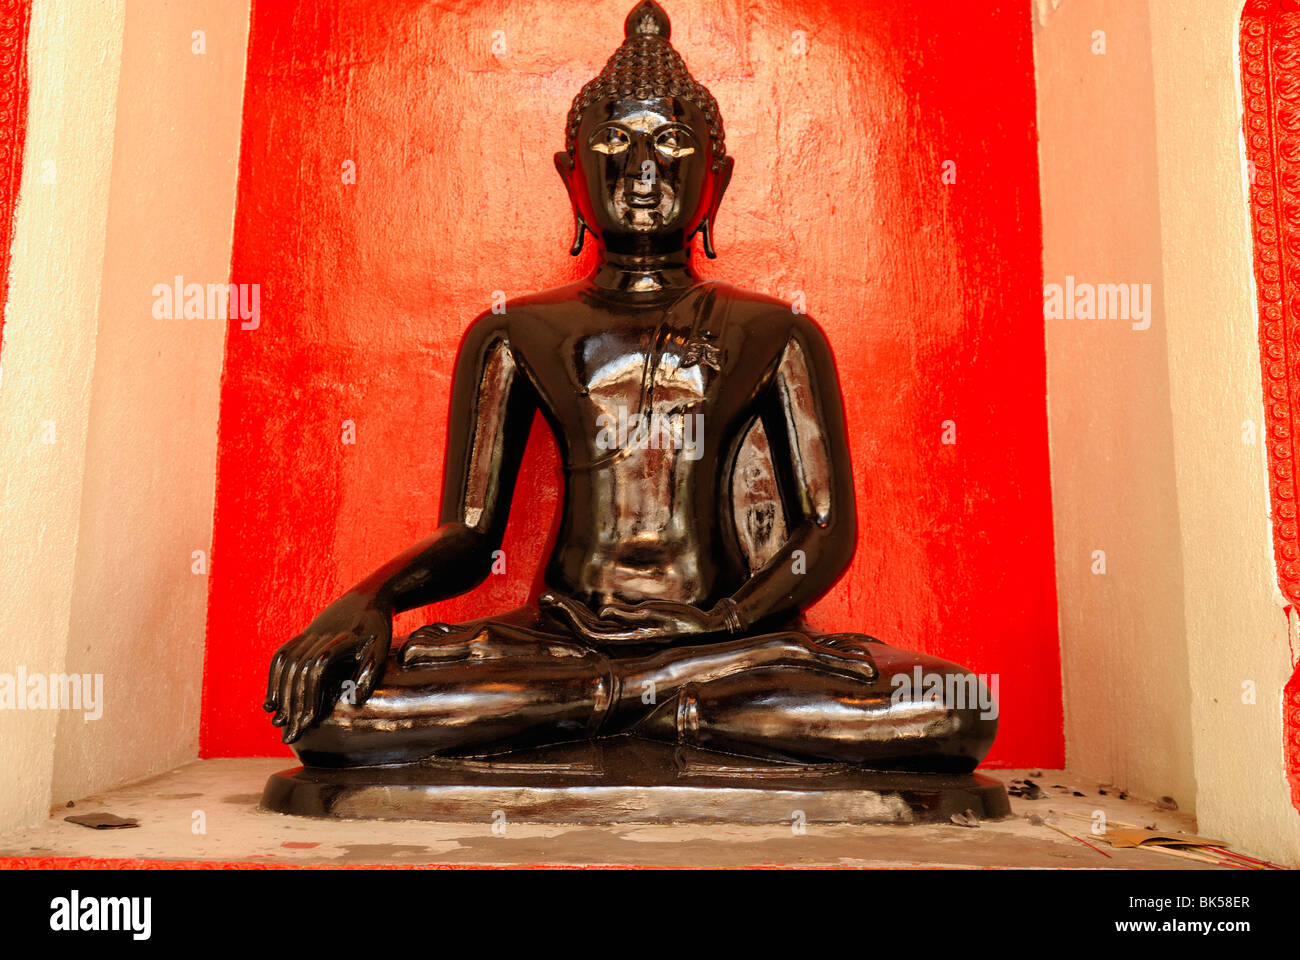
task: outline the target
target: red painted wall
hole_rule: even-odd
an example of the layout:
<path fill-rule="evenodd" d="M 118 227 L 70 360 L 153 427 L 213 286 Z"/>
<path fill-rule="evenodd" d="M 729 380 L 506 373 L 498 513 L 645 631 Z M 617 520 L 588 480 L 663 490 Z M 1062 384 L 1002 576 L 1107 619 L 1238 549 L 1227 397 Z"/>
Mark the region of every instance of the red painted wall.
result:
<path fill-rule="evenodd" d="M 801 290 L 838 354 L 858 487 L 860 541 L 854 568 L 812 612 L 819 627 L 869 632 L 895 644 L 930 650 L 1000 677 L 1002 728 L 989 765 L 1061 765 L 1064 757 L 1047 447 L 1040 224 L 1030 15 L 1025 3 L 796 0 L 666 0 L 676 47 L 720 102 L 737 171 L 717 229 L 718 258 L 701 272 L 788 299 Z M 444 4 L 367 0 L 255 2 L 251 31 L 232 279 L 262 285 L 260 328 L 230 331 L 223 384 L 202 737 L 203 755 L 287 754 L 260 709 L 269 655 L 336 595 L 437 524 L 448 378 L 460 334 L 498 289 L 510 296 L 569 282 L 590 265 L 567 258 L 572 220 L 552 162 L 571 98 L 616 48 L 631 0 L 583 3 L 579 30 L 570 5 L 549 0 Z M 523 601 L 550 529 L 558 481 L 554 443 L 536 425 L 507 539 L 508 570 L 468 596 L 402 618 L 398 628 L 508 609 Z M 342 421 L 356 422 L 356 445 L 340 443 Z M 956 421 L 956 445 L 942 444 L 943 421 Z M 805 32 L 807 55 L 793 53 L 794 31 Z M 342 182 L 347 160 L 356 163 L 356 184 Z M 955 162 L 956 183 L 942 182 L 945 161 Z"/>
<path fill-rule="evenodd" d="M 26 134 L 28 92 L 27 47 L 32 0 L 0 0 L 0 348 L 3 344 L 3 331 L 7 307 L 10 261 Z"/>

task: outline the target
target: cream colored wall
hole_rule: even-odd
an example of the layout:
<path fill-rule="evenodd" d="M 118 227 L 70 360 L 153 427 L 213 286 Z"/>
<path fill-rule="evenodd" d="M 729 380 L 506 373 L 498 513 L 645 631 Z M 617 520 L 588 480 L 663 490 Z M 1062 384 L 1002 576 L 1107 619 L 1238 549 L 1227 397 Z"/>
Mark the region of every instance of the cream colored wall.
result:
<path fill-rule="evenodd" d="M 113 124 L 124 12 L 121 2 L 70 5 L 38 1 L 30 22 L 28 135 L 15 226 L 11 281 L 0 366 L 0 436 L 4 467 L 0 523 L 0 673 L 63 673 L 71 617 L 95 350 L 96 315 L 101 286 L 112 152 Z M 0 830 L 33 823 L 47 815 L 58 715 L 47 711 L 3 710 L 0 715 Z"/>
<path fill-rule="evenodd" d="M 1185 635 L 1177 479 L 1174 463 L 1162 255 L 1150 33 L 1145 0 L 1064 0 L 1059 6 L 1039 5 L 1035 44 L 1039 113 L 1045 283 L 1151 283 L 1154 313 L 1148 329 L 1135 329 L 1129 320 L 1048 319 L 1047 328 L 1049 423 L 1068 765 L 1148 797 L 1173 796 L 1184 809 L 1195 805 L 1189 669 Z M 1093 54 L 1094 30 L 1105 30 L 1106 54 Z M 1105 574 L 1094 573 L 1094 551 L 1105 551 Z"/>
<path fill-rule="evenodd" d="M 1048 324 L 1049 398 L 1069 764 L 1149 796 L 1171 794 L 1186 808 L 1194 796 L 1200 831 L 1285 863 L 1300 864 L 1300 816 L 1291 805 L 1282 770 L 1281 690 L 1291 672 L 1291 657 L 1272 561 L 1265 452 L 1242 425 L 1262 425 L 1262 388 L 1240 137 L 1240 90 L 1235 60 L 1241 0 L 1053 0 L 1036 4 L 1046 278 L 1085 265 L 1108 281 L 1152 282 L 1157 308 L 1149 331 L 1126 331 L 1111 321 L 1057 321 Z M 1092 578 L 1079 554 L 1097 540 L 1112 544 L 1106 578 Z M 1092 31 L 1107 31 L 1106 56 L 1091 53 Z M 1242 701 L 1246 682 L 1256 689 L 1255 704 Z"/>
<path fill-rule="evenodd" d="M 196 756 L 206 614 L 206 576 L 192 573 L 194 550 L 209 551 L 213 510 L 219 388 L 226 324 L 222 319 L 158 320 L 152 316 L 153 286 L 183 275 L 187 282 L 224 282 L 229 275 L 248 18 L 247 3 L 128 1 L 119 83 L 105 259 L 67 667 L 79 673 L 104 674 L 107 692 L 104 718 L 89 724 L 69 712 L 61 715 L 53 785 L 54 799 L 76 797 L 114 783 L 169 769 Z M 195 30 L 202 30 L 203 54 L 194 53 Z"/>
<path fill-rule="evenodd" d="M 18 214 L 10 311 L 1 358 L 0 427 L 25 458 L 9 474 L 0 526 L 1 672 L 26 669 L 104 675 L 104 715 L 87 722 L 79 712 L 0 712 L 0 738 L 24 774 L 0 782 L 0 831 L 45 816 L 48 805 L 162 771 L 196 757 L 207 579 L 191 572 L 193 551 L 209 549 L 215 469 L 217 406 L 225 327 L 221 320 L 156 320 L 151 288 L 180 274 L 189 282 L 225 281 L 229 271 L 248 14 L 248 3 L 126 1 L 70 4 L 36 0 L 30 41 L 32 81 L 28 144 Z M 40 421 L 58 420 L 57 444 L 40 445 Z M 46 158 L 55 160 L 56 183 L 41 182 Z M 203 30 L 206 53 L 193 53 L 195 30 Z"/>
<path fill-rule="evenodd" d="M 1292 806 L 1283 771 L 1281 690 L 1292 672 L 1292 659 L 1272 553 L 1265 451 L 1259 442 L 1244 443 L 1246 421 L 1263 428 L 1262 381 L 1244 166 L 1240 151 L 1241 97 L 1236 54 L 1241 0 L 1150 0 L 1158 149 L 1170 379 L 1181 524 L 1184 602 L 1193 696 L 1192 707 L 1200 830 L 1300 866 L 1300 813 Z M 1242 702 L 1246 683 L 1255 689 L 1254 703 Z"/>

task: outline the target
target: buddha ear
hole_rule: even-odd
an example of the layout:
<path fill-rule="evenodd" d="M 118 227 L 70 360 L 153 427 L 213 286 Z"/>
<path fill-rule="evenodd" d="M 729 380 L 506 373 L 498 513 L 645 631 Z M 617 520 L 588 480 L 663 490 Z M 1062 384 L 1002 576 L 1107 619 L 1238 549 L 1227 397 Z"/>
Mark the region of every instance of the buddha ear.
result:
<path fill-rule="evenodd" d="M 717 255 L 713 243 L 713 232 L 716 224 L 718 210 L 734 171 L 734 159 L 728 155 L 723 158 L 718 171 L 715 176 L 714 187 L 709 209 L 698 230 L 701 234 L 705 253 L 709 259 L 715 259 Z"/>
<path fill-rule="evenodd" d="M 716 175 L 714 192 L 710 208 L 710 218 L 715 217 L 719 206 L 731 180 L 734 169 L 734 158 L 728 155 L 723 157 L 720 169 Z"/>
<path fill-rule="evenodd" d="M 574 194 L 573 173 L 570 159 L 567 151 L 559 151 L 554 154 L 554 163 L 558 173 L 565 186 L 572 207 L 574 211 L 575 225 L 575 237 L 570 250 L 570 256 L 576 256 L 582 251 L 585 235 L 588 229 L 579 212 L 576 198 Z"/>
<path fill-rule="evenodd" d="M 570 158 L 566 151 L 559 151 L 555 153 L 553 158 L 556 169 L 572 201 L 573 194 L 572 183 L 572 170 Z"/>

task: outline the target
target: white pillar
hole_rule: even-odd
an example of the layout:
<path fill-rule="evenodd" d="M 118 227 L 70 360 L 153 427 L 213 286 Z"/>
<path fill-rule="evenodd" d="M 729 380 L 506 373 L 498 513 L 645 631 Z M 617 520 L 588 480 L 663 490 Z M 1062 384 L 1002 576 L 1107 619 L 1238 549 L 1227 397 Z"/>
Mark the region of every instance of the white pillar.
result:
<path fill-rule="evenodd" d="M 1182 575 L 1190 672 L 1199 831 L 1278 860 L 1300 865 L 1300 813 L 1292 805 L 1284 771 L 1281 691 L 1291 674 L 1292 662 L 1271 540 L 1258 311 L 1252 283 L 1252 247 L 1241 136 L 1242 94 L 1237 66 L 1242 0 L 1150 0 L 1163 258 L 1175 458 L 1182 536 Z M 1254 443 L 1243 426 L 1248 420 L 1256 426 Z"/>
<path fill-rule="evenodd" d="M 193 551 L 209 549 L 214 490 L 218 400 L 225 328 L 220 320 L 159 320 L 152 315 L 153 287 L 181 275 L 188 282 L 225 282 L 229 273 L 249 8 L 247 3 L 64 3 L 36 0 L 29 42 L 31 93 L 22 189 L 18 205 L 9 312 L 0 357 L 0 438 L 7 468 L 0 522 L 0 673 L 103 675 L 102 717 L 87 722 L 82 711 L 0 711 L 0 737 L 11 774 L 0 786 L 0 832 L 46 817 L 49 805 L 158 773 L 196 756 L 207 593 L 207 577 L 191 573 Z"/>

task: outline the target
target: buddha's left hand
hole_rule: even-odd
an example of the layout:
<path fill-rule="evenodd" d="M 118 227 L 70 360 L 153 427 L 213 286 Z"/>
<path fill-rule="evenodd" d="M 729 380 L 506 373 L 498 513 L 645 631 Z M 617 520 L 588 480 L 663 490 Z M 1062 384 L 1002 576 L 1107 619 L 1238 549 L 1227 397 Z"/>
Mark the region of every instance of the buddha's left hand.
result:
<path fill-rule="evenodd" d="M 726 620 L 720 610 L 706 611 L 692 605 L 673 601 L 653 599 L 634 604 L 611 601 L 594 613 L 579 601 L 569 597 L 548 593 L 539 598 L 541 606 L 580 639 L 597 644 L 622 643 L 671 643 L 680 638 L 699 638 L 727 633 Z"/>

